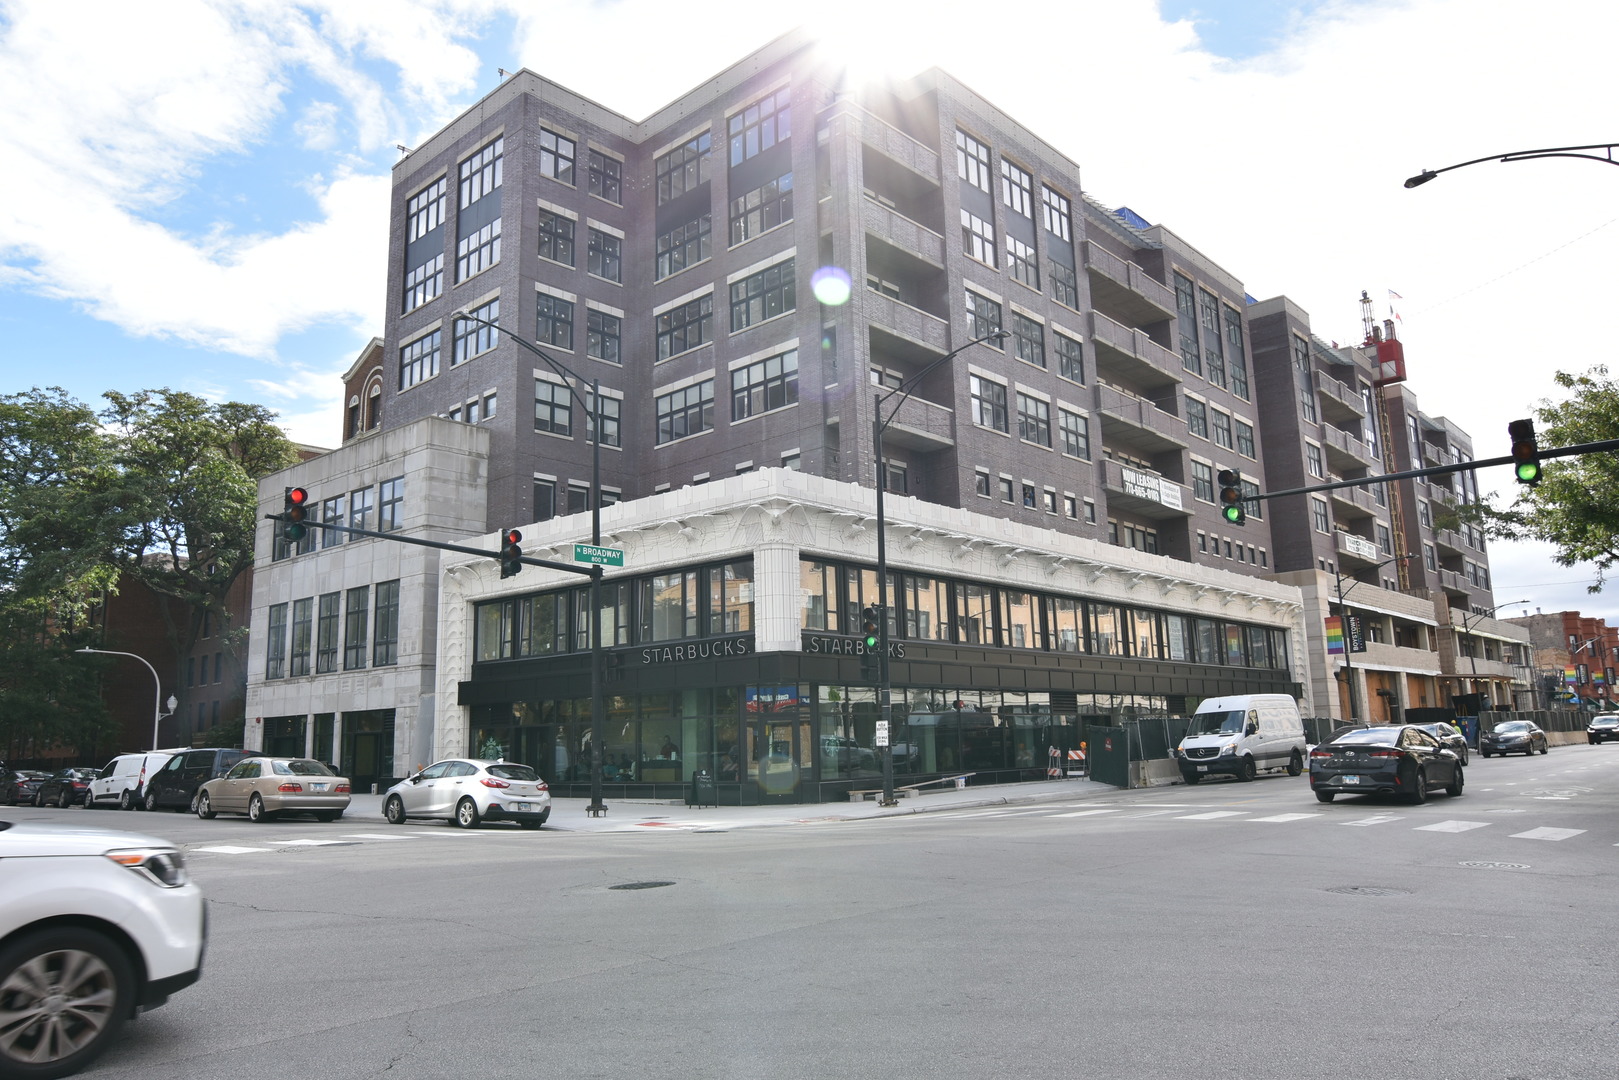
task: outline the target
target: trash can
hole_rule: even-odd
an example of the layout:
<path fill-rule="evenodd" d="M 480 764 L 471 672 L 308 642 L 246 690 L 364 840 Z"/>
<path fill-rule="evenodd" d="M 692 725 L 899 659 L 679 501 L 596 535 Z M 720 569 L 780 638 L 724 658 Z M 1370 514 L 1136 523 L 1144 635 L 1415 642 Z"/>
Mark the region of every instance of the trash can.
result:
<path fill-rule="evenodd" d="M 717 787 L 713 774 L 705 770 L 698 770 L 692 777 L 687 801 L 687 805 L 696 807 L 711 806 L 717 806 Z"/>

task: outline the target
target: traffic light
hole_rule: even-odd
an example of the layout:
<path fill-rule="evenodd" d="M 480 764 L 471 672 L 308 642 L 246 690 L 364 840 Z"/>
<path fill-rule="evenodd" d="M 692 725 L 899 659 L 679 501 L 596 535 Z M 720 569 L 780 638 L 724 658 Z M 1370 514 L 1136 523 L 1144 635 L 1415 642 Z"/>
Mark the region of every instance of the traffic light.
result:
<path fill-rule="evenodd" d="M 502 546 L 500 551 L 501 571 L 501 579 L 517 575 L 522 570 L 520 541 L 522 537 L 521 532 L 515 529 L 508 529 L 502 533 Z"/>
<path fill-rule="evenodd" d="M 1530 486 L 1537 485 L 1541 478 L 1541 469 L 1537 439 L 1532 419 L 1520 419 L 1509 423 L 1509 433 L 1515 476 L 1519 483 Z"/>
<path fill-rule="evenodd" d="M 862 609 L 861 644 L 861 673 L 863 678 L 872 684 L 880 681 L 880 624 L 881 610 L 875 605 L 867 605 Z"/>
<path fill-rule="evenodd" d="M 299 487 L 287 488 L 284 494 L 283 529 L 283 537 L 290 544 L 296 545 L 305 538 L 308 528 L 304 523 L 310 496 L 306 489 Z"/>
<path fill-rule="evenodd" d="M 1222 506 L 1222 516 L 1229 524 L 1244 525 L 1246 516 L 1242 504 L 1241 478 L 1239 470 L 1223 469 L 1218 472 L 1219 495 Z"/>

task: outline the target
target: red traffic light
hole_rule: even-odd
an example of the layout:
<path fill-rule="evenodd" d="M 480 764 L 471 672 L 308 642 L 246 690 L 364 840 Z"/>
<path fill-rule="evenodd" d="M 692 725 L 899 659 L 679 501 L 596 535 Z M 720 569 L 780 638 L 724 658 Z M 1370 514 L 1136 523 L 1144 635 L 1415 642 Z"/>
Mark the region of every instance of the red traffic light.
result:
<path fill-rule="evenodd" d="M 306 489 L 299 487 L 287 488 L 284 495 L 283 524 L 283 537 L 290 543 L 300 542 L 307 534 L 307 527 L 304 523 L 310 496 Z"/>
<path fill-rule="evenodd" d="M 511 545 L 517 544 L 522 540 L 522 535 L 520 531 L 515 529 L 510 529 L 505 532 L 504 537 L 504 543 Z"/>
<path fill-rule="evenodd" d="M 519 543 L 522 538 L 521 531 L 514 529 L 507 529 L 502 532 L 502 546 L 499 554 L 502 578 L 514 576 L 522 571 L 522 553 Z"/>
<path fill-rule="evenodd" d="M 309 497 L 307 490 L 300 487 L 294 487 L 287 491 L 286 496 L 288 503 L 295 508 L 299 508 L 306 505 Z"/>

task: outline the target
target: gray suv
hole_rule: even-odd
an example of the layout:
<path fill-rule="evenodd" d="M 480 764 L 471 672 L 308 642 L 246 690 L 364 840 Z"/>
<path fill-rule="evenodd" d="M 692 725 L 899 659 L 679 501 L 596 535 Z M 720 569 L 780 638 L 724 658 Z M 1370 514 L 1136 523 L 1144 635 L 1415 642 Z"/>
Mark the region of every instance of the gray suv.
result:
<path fill-rule="evenodd" d="M 239 748 L 207 748 L 188 750 L 178 753 L 148 780 L 142 804 L 146 810 L 165 808 L 180 811 L 191 811 L 198 790 L 204 782 L 223 775 L 243 759 L 257 755 Z"/>

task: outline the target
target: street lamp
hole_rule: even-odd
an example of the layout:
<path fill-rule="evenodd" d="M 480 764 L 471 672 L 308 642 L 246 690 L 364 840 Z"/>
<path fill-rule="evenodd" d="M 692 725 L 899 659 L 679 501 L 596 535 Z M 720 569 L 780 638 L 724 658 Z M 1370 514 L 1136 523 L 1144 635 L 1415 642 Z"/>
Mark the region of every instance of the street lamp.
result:
<path fill-rule="evenodd" d="M 134 653 L 85 647 L 75 650 L 79 653 L 113 655 L 129 657 L 139 660 L 152 674 L 155 686 L 153 731 L 152 738 L 152 750 L 158 749 L 159 731 L 159 724 L 164 715 L 172 715 L 178 703 L 176 697 L 171 694 L 167 700 L 167 706 L 170 712 L 166 714 L 162 712 L 163 705 L 160 679 L 154 667 L 143 657 Z"/>
<path fill-rule="evenodd" d="M 1486 608 L 1484 612 L 1463 612 L 1462 634 L 1467 635 L 1470 631 L 1470 627 L 1475 620 L 1494 615 L 1499 607 L 1530 603 L 1529 599 L 1501 603 Z M 1472 692 L 1476 694 L 1477 690 L 1476 642 L 1469 647 L 1469 656 L 1472 675 Z"/>
<path fill-rule="evenodd" d="M 1008 330 L 998 329 L 993 332 L 968 342 L 936 359 L 886 393 L 877 396 L 874 408 L 873 439 L 876 462 L 876 504 L 878 603 L 880 614 L 878 625 L 878 673 L 880 714 L 885 743 L 882 756 L 883 786 L 881 806 L 888 807 L 896 805 L 893 782 L 892 717 L 891 683 L 888 651 L 889 619 L 884 496 L 888 477 L 883 449 L 883 433 L 924 377 L 962 352 L 976 344 L 1003 340 L 1011 335 Z M 897 396 L 897 400 L 886 417 L 882 414 L 884 405 Z"/>
<path fill-rule="evenodd" d="M 1426 183 L 1442 173 L 1487 161 L 1509 162 L 1557 157 L 1580 158 L 1619 166 L 1619 160 L 1614 159 L 1614 150 L 1619 147 L 1619 143 L 1550 148 L 1512 152 L 1473 159 L 1435 170 L 1424 170 L 1404 181 L 1404 188 L 1414 188 Z M 1592 150 L 1604 151 L 1603 155 L 1580 152 Z"/>
<path fill-rule="evenodd" d="M 592 397 L 588 405 L 581 397 L 574 384 L 587 381 L 534 344 L 504 330 L 495 323 L 464 311 L 452 313 L 452 321 L 471 321 L 496 330 L 540 358 L 563 379 L 573 401 L 577 402 L 589 422 L 592 447 L 592 475 L 590 497 L 592 516 L 592 547 L 601 547 L 600 424 L 599 412 L 600 390 L 599 379 L 589 379 Z M 593 563 L 590 567 L 591 648 L 590 667 L 591 697 L 591 800 L 586 809 L 590 816 L 602 816 L 608 811 L 602 801 L 602 742 L 604 727 L 604 709 L 602 680 L 603 659 L 601 625 L 601 589 L 603 566 Z"/>
<path fill-rule="evenodd" d="M 1344 622 L 1344 667 L 1349 696 L 1349 720 L 1354 723 L 1358 711 L 1352 665 L 1353 641 L 1350 632 L 1351 619 L 1350 610 L 1345 606 L 1344 596 L 1360 583 L 1358 579 L 1352 581 L 1348 589 L 1344 589 L 1342 573 L 1334 565 L 1334 573 L 1337 595 L 1337 603 Z M 1415 554 L 1407 553 L 1386 559 L 1372 567 L 1372 571 L 1402 559 L 1416 558 Z"/>

